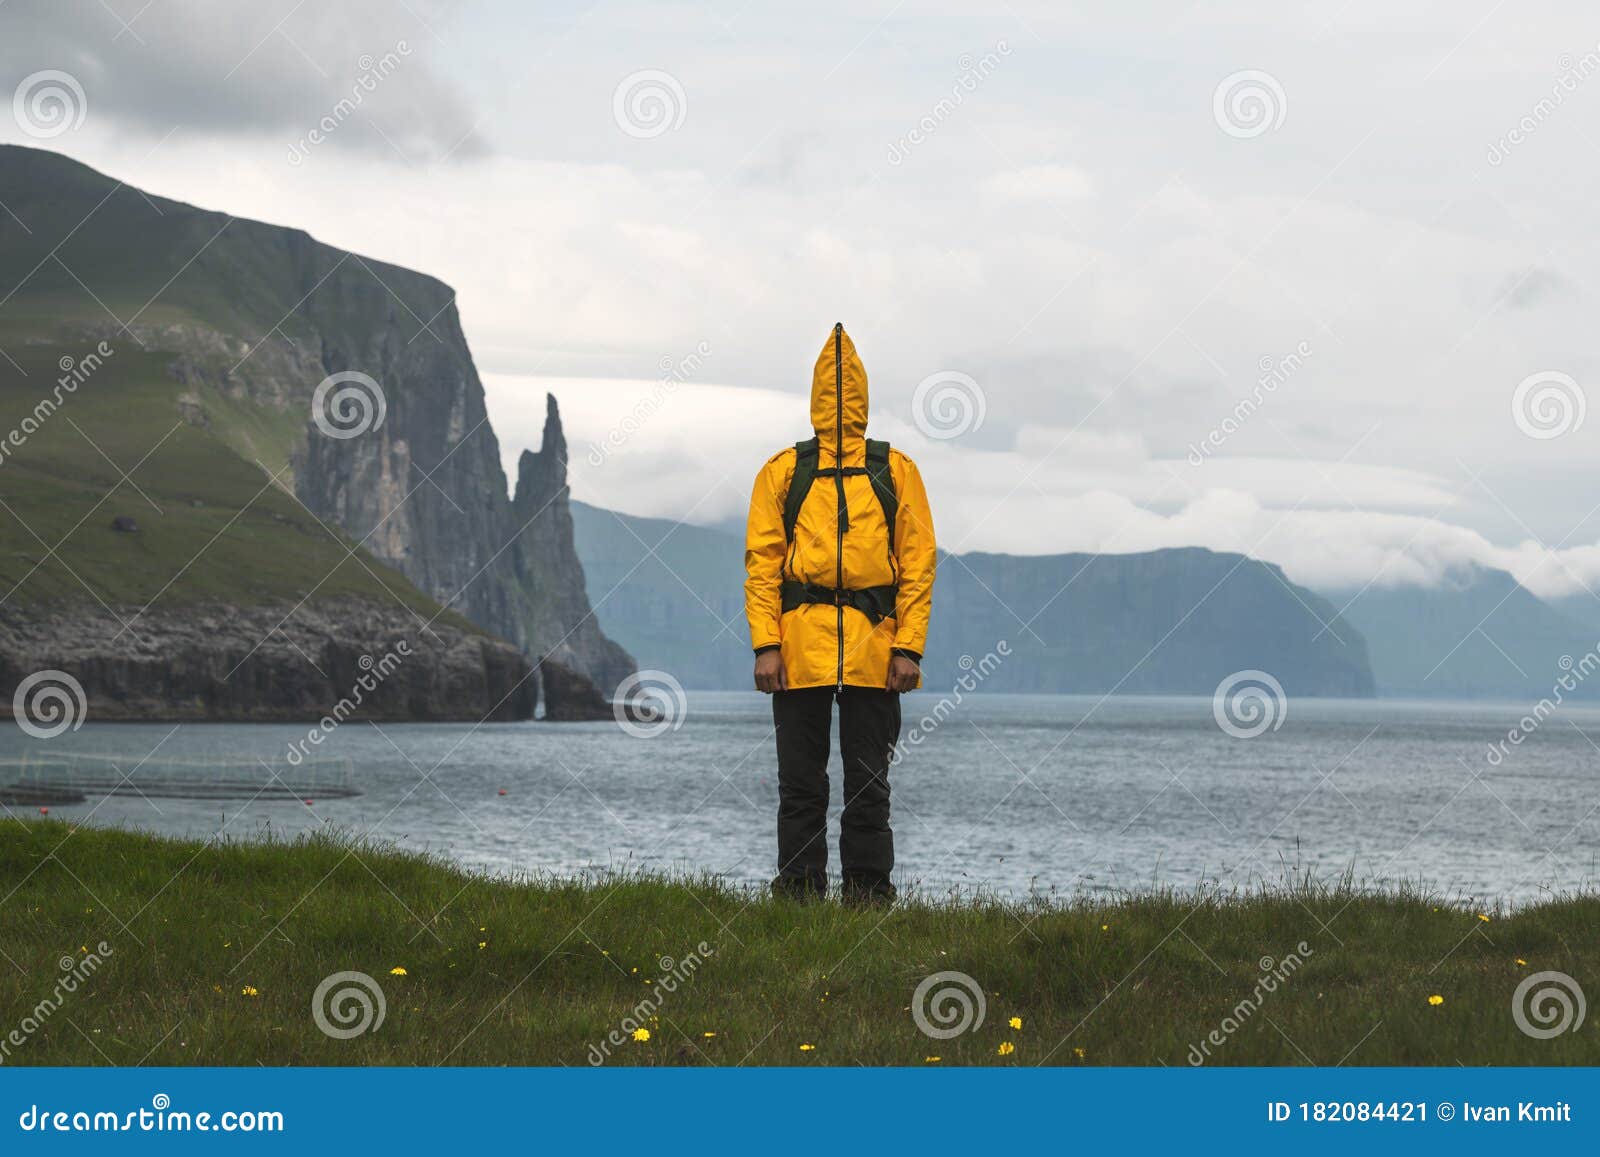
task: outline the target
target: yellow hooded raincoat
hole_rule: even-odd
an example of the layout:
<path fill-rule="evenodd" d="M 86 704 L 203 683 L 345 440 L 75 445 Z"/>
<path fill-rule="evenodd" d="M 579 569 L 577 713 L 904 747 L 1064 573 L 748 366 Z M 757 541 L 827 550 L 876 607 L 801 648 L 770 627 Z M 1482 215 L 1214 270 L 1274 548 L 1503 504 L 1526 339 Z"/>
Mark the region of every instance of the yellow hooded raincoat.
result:
<path fill-rule="evenodd" d="M 920 661 L 928 627 L 935 570 L 935 539 L 926 493 L 917 468 L 907 456 L 892 448 L 888 460 L 898 502 L 894 540 L 891 545 L 882 506 L 866 473 L 824 474 L 841 462 L 847 468 L 866 467 L 867 376 L 850 337 L 837 325 L 815 364 L 810 407 L 812 424 L 819 443 L 818 473 L 799 512 L 792 543 L 786 540 L 783 513 L 798 454 L 792 446 L 771 457 L 755 479 L 747 526 L 745 602 L 754 650 L 780 646 L 789 689 L 832 685 L 885 688 L 891 654 L 900 650 Z M 875 624 L 856 607 L 807 602 L 783 613 L 780 586 L 787 579 L 847 591 L 896 584 L 895 613 Z M 839 518 L 842 498 L 846 517 Z"/>

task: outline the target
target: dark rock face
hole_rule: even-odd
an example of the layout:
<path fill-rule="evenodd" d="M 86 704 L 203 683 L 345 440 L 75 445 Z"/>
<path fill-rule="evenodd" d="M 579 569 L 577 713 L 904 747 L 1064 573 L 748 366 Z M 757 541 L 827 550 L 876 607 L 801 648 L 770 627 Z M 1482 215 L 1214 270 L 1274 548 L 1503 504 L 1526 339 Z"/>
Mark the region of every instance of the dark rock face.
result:
<path fill-rule="evenodd" d="M 423 632 L 408 611 L 364 601 L 345 600 L 303 606 L 286 619 L 290 606 L 217 606 L 151 610 L 126 630 L 107 612 L 79 607 L 46 615 L 36 607 L 24 615 L 0 607 L 0 696 L 9 705 L 20 681 L 40 670 L 64 670 L 84 687 L 88 720 L 189 720 L 314 721 L 329 715 L 373 720 L 506 721 L 532 718 L 537 693 L 532 669 L 522 652 L 502 641 L 441 623 Z M 117 612 L 125 623 L 133 619 L 136 608 Z"/>
<path fill-rule="evenodd" d="M 544 719 L 552 721 L 610 720 L 613 716 L 613 708 L 590 681 L 555 660 L 547 658 L 539 665 L 545 709 Z"/>
<path fill-rule="evenodd" d="M 542 448 L 521 454 L 515 500 L 509 499 L 496 436 L 489 424 L 484 397 L 448 288 L 430 278 L 374 263 L 351 262 L 327 272 L 341 254 L 313 244 L 301 277 L 314 291 L 303 308 L 317 331 L 313 373 L 362 372 L 377 382 L 383 396 L 383 421 L 352 437 L 334 436 L 312 419 L 294 463 L 296 493 L 309 509 L 339 526 L 429 594 L 473 622 L 515 643 L 531 656 L 551 655 L 606 690 L 635 670 L 631 657 L 602 633 L 591 611 L 573 540 L 568 498 L 566 444 L 554 397 L 549 398 Z M 292 413 L 311 416 L 316 378 L 301 378 L 302 391 L 289 390 L 280 402 Z M 379 278 L 414 303 L 397 309 Z M 247 360 L 238 373 L 249 381 L 255 372 Z M 284 393 L 274 388 L 263 393 L 271 403 Z"/>

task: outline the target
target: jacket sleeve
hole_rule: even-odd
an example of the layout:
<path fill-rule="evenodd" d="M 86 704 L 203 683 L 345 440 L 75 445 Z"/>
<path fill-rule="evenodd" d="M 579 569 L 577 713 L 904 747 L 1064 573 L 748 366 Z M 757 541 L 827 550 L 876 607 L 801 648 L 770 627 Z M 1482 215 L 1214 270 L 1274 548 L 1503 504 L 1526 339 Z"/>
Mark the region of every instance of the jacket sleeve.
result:
<path fill-rule="evenodd" d="M 780 586 L 787 545 L 783 524 L 783 506 L 792 465 L 785 457 L 793 458 L 793 450 L 777 454 L 758 472 L 753 486 L 748 516 L 745 558 L 745 608 L 750 630 L 751 646 L 756 652 L 779 645 L 781 609 Z"/>
<path fill-rule="evenodd" d="M 895 453 L 902 467 L 896 480 L 899 505 L 896 518 L 895 553 L 899 575 L 894 649 L 911 652 L 919 660 L 924 652 L 930 617 L 936 566 L 936 541 L 929 503 L 919 471 L 909 457 Z"/>

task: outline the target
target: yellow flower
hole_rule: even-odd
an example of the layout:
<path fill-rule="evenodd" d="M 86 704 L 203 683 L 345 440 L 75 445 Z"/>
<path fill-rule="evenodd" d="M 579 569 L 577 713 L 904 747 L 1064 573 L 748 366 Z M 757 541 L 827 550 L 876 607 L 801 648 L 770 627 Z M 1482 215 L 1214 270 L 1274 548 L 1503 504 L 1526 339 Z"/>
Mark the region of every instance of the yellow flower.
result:
<path fill-rule="evenodd" d="M 1012 1042 L 1007 1041 L 1000 1044 L 997 1051 L 998 1055 L 1005 1056 L 1014 1053 L 1015 1047 Z"/>
<path fill-rule="evenodd" d="M 482 950 L 486 949 L 487 943 L 486 941 L 480 941 L 478 944 L 478 949 Z"/>
<path fill-rule="evenodd" d="M 816 1048 L 814 1044 L 804 1043 L 799 1046 L 800 1051 L 812 1051 Z"/>
<path fill-rule="evenodd" d="M 1086 1056 L 1086 1049 L 1082 1047 L 1074 1047 L 1073 1052 L 1076 1057 L 1081 1059 Z"/>
<path fill-rule="evenodd" d="M 649 1041 L 651 1034 L 647 1028 L 641 1027 L 634 1030 L 632 1036 L 633 1040 L 640 1042 Z"/>
<path fill-rule="evenodd" d="M 1515 963 L 1519 966 L 1527 966 L 1527 960 L 1520 958 L 1516 958 Z"/>
<path fill-rule="evenodd" d="M 718 1034 L 714 1031 L 707 1031 L 702 1034 L 703 1038 L 708 1039 L 716 1037 Z"/>
<path fill-rule="evenodd" d="M 1438 994 L 1433 994 L 1428 997 L 1428 1003 L 1432 1006 L 1438 1006 L 1443 1004 L 1444 998 Z"/>
<path fill-rule="evenodd" d="M 260 994 L 258 990 L 255 986 L 247 985 L 242 987 L 241 991 L 241 995 L 248 997 L 256 997 Z"/>
<path fill-rule="evenodd" d="M 1101 924 L 1102 931 L 1109 931 L 1109 924 Z"/>
<path fill-rule="evenodd" d="M 942 1056 L 927 1056 L 923 1059 L 925 1064 L 938 1063 L 942 1060 Z"/>
<path fill-rule="evenodd" d="M 1014 1016 L 1009 1019 L 1009 1026 L 1015 1030 L 1021 1030 L 1023 1026 L 1022 1018 L 1018 1016 Z"/>
<path fill-rule="evenodd" d="M 1486 914 L 1480 913 L 1478 915 L 1478 919 L 1483 922 L 1490 922 L 1490 917 Z"/>
<path fill-rule="evenodd" d="M 390 970 L 390 975 L 399 976 L 407 976 L 408 974 L 407 970 L 402 966 L 396 966 Z"/>

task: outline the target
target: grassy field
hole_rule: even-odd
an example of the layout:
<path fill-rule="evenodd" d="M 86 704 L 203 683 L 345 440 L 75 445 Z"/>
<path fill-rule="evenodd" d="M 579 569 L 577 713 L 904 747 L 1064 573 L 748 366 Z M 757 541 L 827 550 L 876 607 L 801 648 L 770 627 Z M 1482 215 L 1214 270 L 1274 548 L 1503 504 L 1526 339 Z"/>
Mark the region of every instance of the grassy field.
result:
<path fill-rule="evenodd" d="M 267 334 L 307 338 L 314 332 L 289 304 L 301 302 L 319 275 L 272 246 L 312 246 L 310 239 L 251 222 L 230 219 L 144 194 L 47 150 L 0 145 L 0 198 L 17 216 L 0 213 L 0 270 L 10 291 L 0 315 L 0 597 L 9 607 L 102 601 L 112 606 L 289 603 L 364 598 L 433 616 L 438 603 L 365 552 L 346 558 L 353 542 L 297 503 L 288 464 L 310 412 L 253 404 L 214 385 L 239 367 L 233 353 L 211 353 L 210 375 L 180 383 L 172 370 L 176 355 L 151 339 L 162 326 L 181 326 L 231 337 L 241 351 Z M 351 301 L 325 307 L 320 333 L 366 332 L 376 297 L 430 317 L 443 287 L 414 272 L 353 258 L 384 277 L 350 289 Z M 111 530 L 117 516 L 135 519 L 137 534 Z M 179 398 L 187 393 L 199 421 L 184 421 Z M 134 320 L 144 337 L 122 330 L 118 318 Z M 452 611 L 444 621 L 473 630 Z"/>
<path fill-rule="evenodd" d="M 1311 887 L 1275 896 L 1206 899 L 1156 895 L 1064 909 L 984 904 L 857 911 L 831 903 L 800 906 L 699 881 L 505 882 L 462 873 L 430 859 L 325 838 L 292 844 L 188 842 L 9 818 L 0 837 L 0 1036 L 22 1025 L 22 1044 L 5 1047 L 7 1064 L 591 1064 L 1187 1065 L 1198 1054 L 1209 1064 L 1571 1064 L 1600 1062 L 1600 1024 L 1541 1040 L 1523 1034 L 1512 1016 L 1513 991 L 1528 974 L 1559 970 L 1600 992 L 1600 898 L 1572 898 L 1508 914 L 1469 911 L 1422 897 L 1374 897 Z M 383 1023 L 349 1040 L 326 1036 L 313 1017 L 313 995 L 324 978 L 344 970 L 370 974 L 385 996 Z M 982 985 L 983 1023 L 944 1041 L 925 1036 L 912 1018 L 913 992 L 928 975 L 961 971 Z M 41 1017 L 68 960 L 86 978 Z M 1261 993 L 1262 968 L 1283 977 Z"/>
<path fill-rule="evenodd" d="M 176 398 L 183 389 L 167 372 L 168 355 L 120 347 L 0 464 L 0 594 L 13 606 L 89 601 L 89 589 L 110 605 L 141 606 L 159 597 L 158 607 L 217 600 L 235 603 L 296 602 L 315 587 L 314 600 L 367 597 L 387 605 L 396 600 L 427 616 L 438 606 L 397 572 L 364 554 L 348 558 L 349 538 L 317 519 L 292 497 L 292 478 L 274 487 L 258 463 L 243 458 L 214 431 L 181 422 Z M 36 339 L 30 344 L 10 343 L 12 366 L 0 360 L 0 435 L 18 429 L 60 373 L 60 358 L 82 358 L 93 342 Z M 138 533 L 119 533 L 110 527 L 116 515 L 134 518 Z M 452 612 L 446 621 L 466 625 Z"/>

